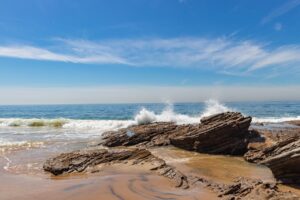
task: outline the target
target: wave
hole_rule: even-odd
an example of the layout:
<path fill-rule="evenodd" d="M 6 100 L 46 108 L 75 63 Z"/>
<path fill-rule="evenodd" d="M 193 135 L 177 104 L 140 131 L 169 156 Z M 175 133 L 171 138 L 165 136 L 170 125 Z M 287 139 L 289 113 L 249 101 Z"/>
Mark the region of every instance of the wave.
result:
<path fill-rule="evenodd" d="M 205 105 L 203 111 L 198 114 L 192 116 L 184 114 L 176 113 L 171 103 L 167 104 L 161 113 L 156 113 L 143 107 L 131 120 L 90 120 L 68 119 L 64 118 L 50 119 L 33 119 L 11 118 L 4 118 L 0 119 L 0 127 L 24 127 L 28 128 L 43 127 L 58 128 L 76 130 L 95 130 L 99 133 L 115 130 L 133 125 L 147 124 L 154 122 L 173 122 L 177 124 L 190 124 L 199 123 L 201 118 L 215 114 L 224 112 L 229 111 L 235 111 L 235 109 L 228 107 L 221 103 L 216 100 L 212 100 L 205 101 Z M 273 123 L 277 123 L 294 120 L 300 120 L 300 116 L 296 117 L 264 117 L 266 118 L 253 117 L 253 123 L 267 123 L 265 122 Z"/>
<path fill-rule="evenodd" d="M 3 118 L 1 119 L 0 120 L 0 127 L 10 126 L 11 127 L 20 127 L 24 126 L 31 127 L 41 127 L 45 126 L 54 127 L 59 128 L 57 127 L 62 127 L 71 120 L 61 118 L 55 119 L 34 119 L 36 118 L 31 119 L 13 118 Z"/>
<path fill-rule="evenodd" d="M 289 121 L 293 121 L 300 120 L 300 116 L 297 116 L 293 117 L 260 117 L 262 118 L 257 117 L 253 117 L 252 120 L 253 123 L 280 123 Z"/>
<path fill-rule="evenodd" d="M 38 141 L 12 141 L 6 140 L 2 138 L 0 138 L 0 150 L 2 153 L 8 151 L 24 149 L 39 148 L 44 146 L 44 142 Z"/>
<path fill-rule="evenodd" d="M 179 124 L 184 124 L 199 123 L 201 118 L 207 116 L 231 110 L 233 110 L 215 100 L 209 100 L 205 102 L 205 108 L 203 113 L 199 113 L 198 115 L 192 116 L 177 113 L 174 111 L 173 104 L 168 103 L 165 108 L 162 112 L 158 114 L 150 110 L 143 108 L 134 116 L 132 120 L 87 120 L 67 119 L 63 118 L 53 119 L 32 119 L 10 118 L 4 118 L 0 119 L 0 127 L 42 127 L 65 128 L 93 129 L 114 130 L 112 129 L 121 128 L 136 124 L 145 124 L 155 122 L 173 122 Z"/>

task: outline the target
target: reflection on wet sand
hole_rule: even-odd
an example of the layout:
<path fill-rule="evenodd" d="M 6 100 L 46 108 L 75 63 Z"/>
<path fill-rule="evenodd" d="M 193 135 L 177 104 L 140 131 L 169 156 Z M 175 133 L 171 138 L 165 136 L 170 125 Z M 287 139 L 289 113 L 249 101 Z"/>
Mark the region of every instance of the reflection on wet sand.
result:
<path fill-rule="evenodd" d="M 0 199 L 14 200 L 17 199 L 41 199 L 42 196 L 44 200 L 68 199 L 77 200 L 87 199 L 91 200 L 96 199 L 118 200 L 129 199 L 151 199 L 155 200 L 162 199 L 170 200 L 175 199 L 181 200 L 182 199 L 215 199 L 216 197 L 207 190 L 197 188 L 190 190 L 185 190 L 174 188 L 167 179 L 148 173 L 142 173 L 141 170 L 133 170 L 137 172 L 122 170 L 124 171 L 106 170 L 93 175 L 79 176 L 75 175 L 71 176 L 50 179 L 45 177 L 36 177 L 21 175 L 1 174 L 0 193 Z"/>

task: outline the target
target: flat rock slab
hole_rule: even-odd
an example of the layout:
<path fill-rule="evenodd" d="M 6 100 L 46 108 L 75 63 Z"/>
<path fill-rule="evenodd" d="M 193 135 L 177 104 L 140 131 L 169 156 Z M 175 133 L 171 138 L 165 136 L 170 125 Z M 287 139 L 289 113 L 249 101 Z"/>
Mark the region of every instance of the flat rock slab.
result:
<path fill-rule="evenodd" d="M 160 175 L 168 178 L 174 183 L 176 187 L 188 188 L 189 186 L 187 179 L 181 172 L 170 166 L 165 163 L 165 161 L 154 156 L 146 149 L 128 149 L 130 148 L 122 149 L 107 149 L 92 148 L 88 149 L 85 149 L 68 153 L 61 154 L 56 157 L 48 159 L 43 165 L 43 169 L 57 176 L 65 173 L 80 172 L 87 171 L 88 168 L 93 168 L 99 165 L 125 164 L 128 166 L 138 165 L 142 165 L 144 169 L 155 171 Z"/>

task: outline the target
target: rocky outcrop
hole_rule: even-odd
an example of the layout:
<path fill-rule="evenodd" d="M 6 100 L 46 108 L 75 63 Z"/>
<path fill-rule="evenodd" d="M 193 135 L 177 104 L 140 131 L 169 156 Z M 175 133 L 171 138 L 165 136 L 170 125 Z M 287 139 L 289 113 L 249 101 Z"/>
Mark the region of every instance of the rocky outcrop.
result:
<path fill-rule="evenodd" d="M 155 146 L 168 145 L 170 144 L 183 149 L 205 153 L 222 154 L 241 155 L 246 152 L 247 148 L 249 132 L 248 131 L 251 121 L 251 117 L 245 117 L 241 114 L 236 112 L 227 112 L 204 118 L 202 119 L 200 124 L 190 125 L 177 125 L 173 123 L 154 123 L 146 125 L 138 125 L 134 126 L 114 132 L 106 133 L 101 144 L 108 147 L 123 146 L 140 146 L 144 147 Z"/>
<path fill-rule="evenodd" d="M 285 183 L 287 183 L 300 184 L 300 139 L 298 138 L 293 138 L 288 141 L 284 141 L 277 144 L 267 150 L 265 150 L 266 154 L 262 155 L 266 158 L 259 162 L 259 163 L 268 166 L 272 171 L 275 177 L 279 180 Z M 269 150 L 272 149 L 271 151 Z"/>
<path fill-rule="evenodd" d="M 300 128 L 287 128 L 285 129 L 275 130 L 271 131 L 265 130 L 261 130 L 257 131 L 260 136 L 264 138 L 264 141 L 259 144 L 250 143 L 248 152 L 243 156 L 247 161 L 262 164 L 268 166 L 272 171 L 276 179 L 284 183 L 300 184 Z"/>
<path fill-rule="evenodd" d="M 63 153 L 56 157 L 48 159 L 44 164 L 43 169 L 55 175 L 60 175 L 66 173 L 89 171 L 92 172 L 98 171 L 98 167 L 105 165 L 124 164 L 128 166 L 142 165 L 144 169 L 155 171 L 160 175 L 168 178 L 174 183 L 176 187 L 188 188 L 189 186 L 187 179 L 181 172 L 170 166 L 165 163 L 165 161 L 154 156 L 147 150 L 143 149 L 110 149 L 88 148 L 90 149 L 85 149 L 68 153 Z"/>
<path fill-rule="evenodd" d="M 108 132 L 104 134 L 103 139 L 102 145 L 109 147 L 124 146 L 130 146 L 137 145 L 150 147 L 151 146 L 159 146 L 166 145 L 170 144 L 169 137 L 176 133 L 181 132 L 188 131 L 189 127 L 192 129 L 195 127 L 193 125 L 187 126 L 177 126 L 176 124 L 167 122 L 162 122 L 158 123 L 153 123 L 145 125 L 136 125 L 113 132 Z"/>
<path fill-rule="evenodd" d="M 197 129 L 190 131 L 183 135 L 177 135 L 173 138 L 171 138 L 171 142 L 174 146 L 182 148 L 188 150 L 192 150 L 205 153 L 220 154 L 241 155 L 247 151 L 248 138 L 249 134 L 248 129 L 250 125 L 251 121 L 251 117 L 244 117 L 242 114 L 234 112 L 227 112 L 201 119 L 201 123 Z"/>

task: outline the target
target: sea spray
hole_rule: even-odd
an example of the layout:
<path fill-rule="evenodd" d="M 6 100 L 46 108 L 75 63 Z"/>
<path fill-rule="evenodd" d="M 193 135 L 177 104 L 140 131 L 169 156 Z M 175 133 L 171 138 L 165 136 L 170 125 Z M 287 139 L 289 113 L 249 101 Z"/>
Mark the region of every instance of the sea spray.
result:
<path fill-rule="evenodd" d="M 142 108 L 138 114 L 134 117 L 136 124 L 140 125 L 143 124 L 148 124 L 154 122 L 173 122 L 177 124 L 185 124 L 198 123 L 200 119 L 198 116 L 190 116 L 182 114 L 175 113 L 173 107 L 174 106 L 170 103 L 169 102 L 160 114 L 156 114 L 152 111 L 147 110 L 146 108 Z"/>
<path fill-rule="evenodd" d="M 222 104 L 218 101 L 214 99 L 210 99 L 206 101 L 205 102 L 205 108 L 203 112 L 200 117 L 201 118 L 216 114 L 225 112 L 229 111 L 233 111 L 234 110 Z"/>
<path fill-rule="evenodd" d="M 157 121 L 157 117 L 154 112 L 150 111 L 145 108 L 142 108 L 138 114 L 134 117 L 134 119 L 136 123 L 136 124 L 140 125 L 152 123 L 152 122 Z"/>

